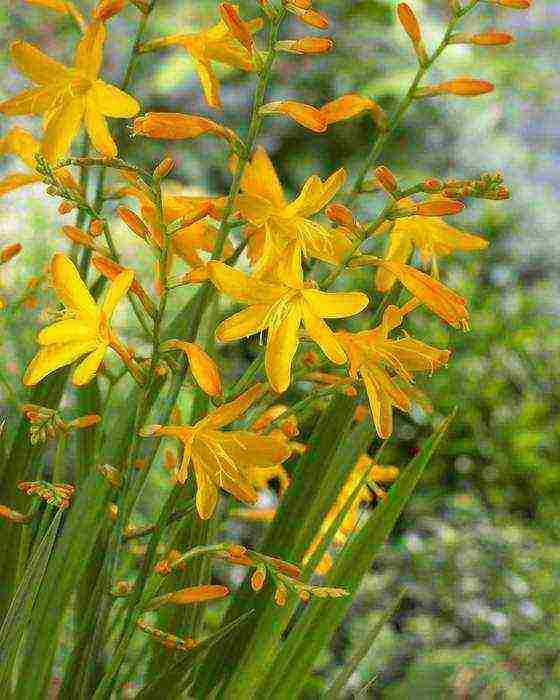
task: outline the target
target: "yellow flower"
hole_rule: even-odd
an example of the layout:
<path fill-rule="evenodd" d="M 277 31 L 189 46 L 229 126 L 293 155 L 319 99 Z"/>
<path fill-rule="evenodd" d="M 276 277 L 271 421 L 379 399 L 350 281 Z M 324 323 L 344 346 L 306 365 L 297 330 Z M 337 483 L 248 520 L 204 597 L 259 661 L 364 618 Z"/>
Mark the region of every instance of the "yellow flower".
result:
<path fill-rule="evenodd" d="M 11 155 L 16 156 L 32 171 L 28 173 L 12 173 L 0 180 L 0 196 L 21 187 L 43 181 L 41 176 L 36 171 L 36 162 L 35 155 L 41 150 L 41 144 L 27 131 L 19 127 L 13 127 L 0 142 L 0 155 Z M 69 172 L 65 169 L 56 170 L 56 176 L 68 187 L 76 190 L 78 186 Z"/>
<path fill-rule="evenodd" d="M 349 375 L 363 380 L 367 393 L 375 426 L 380 437 L 387 438 L 393 433 L 393 405 L 403 411 L 408 412 L 411 406 L 411 393 L 407 389 L 414 382 L 413 373 L 421 371 L 433 371 L 447 363 L 451 352 L 430 346 L 407 335 L 395 340 L 388 337 L 390 332 L 402 323 L 407 307 L 389 306 L 385 312 L 381 324 L 372 330 L 355 333 L 339 332 L 335 335 L 347 353 L 350 361 Z"/>
<path fill-rule="evenodd" d="M 44 115 L 45 134 L 42 147 L 45 156 L 51 163 L 60 160 L 69 150 L 82 122 L 95 148 L 106 156 L 117 156 L 117 147 L 110 134 L 105 117 L 130 118 L 139 112 L 139 105 L 136 100 L 116 87 L 98 79 L 102 61 L 102 54 L 106 33 L 104 23 L 94 22 L 88 28 L 77 49 L 73 68 L 69 68 L 49 57 L 32 45 L 22 41 L 13 42 L 11 49 L 12 58 L 19 70 L 39 86 L 0 103 L 0 112 L 9 116 L 27 114 Z"/>
<path fill-rule="evenodd" d="M 240 302 L 249 304 L 248 308 L 223 321 L 216 330 L 217 340 L 228 342 L 268 330 L 265 364 L 266 371 L 270 384 L 275 391 L 281 393 L 287 389 L 291 380 L 291 365 L 299 343 L 299 331 L 302 320 L 310 337 L 317 343 L 332 362 L 343 365 L 347 360 L 346 353 L 323 318 L 344 318 L 361 312 L 368 305 L 368 297 L 361 292 L 343 293 L 329 293 L 305 287 L 299 257 L 287 260 L 286 268 L 279 264 L 276 281 L 265 281 L 251 277 L 222 263 L 212 261 L 208 266 L 211 279 L 219 290 Z"/>
<path fill-rule="evenodd" d="M 54 289 L 65 308 L 61 319 L 41 331 L 38 336 L 38 342 L 42 347 L 27 368 L 22 382 L 27 386 L 33 386 L 54 371 L 73 362 L 83 356 L 87 355 L 76 368 L 73 375 L 73 381 L 76 386 L 86 385 L 92 379 L 99 367 L 110 344 L 121 354 L 122 348 L 110 328 L 110 320 L 117 303 L 126 295 L 134 277 L 133 270 L 127 270 L 118 275 L 111 284 L 102 303 L 97 305 L 91 295 L 71 260 L 62 254 L 58 253 L 53 256 L 51 267 Z"/>
<path fill-rule="evenodd" d="M 290 451 L 285 441 L 268 436 L 256 435 L 252 432 L 240 430 L 226 432 L 221 429 L 241 417 L 263 393 L 263 385 L 256 385 L 235 400 L 214 410 L 193 426 L 161 425 L 148 426 L 139 433 L 144 436 L 170 436 L 182 441 L 184 448 L 182 462 L 176 473 L 176 481 L 181 484 L 186 482 L 189 465 L 193 465 L 197 483 L 196 505 L 200 518 L 206 519 L 211 517 L 217 504 L 219 488 L 223 489 L 245 503 L 254 504 L 258 498 L 249 476 L 254 469 L 275 467 L 289 457 Z"/>
<path fill-rule="evenodd" d="M 220 20 L 217 24 L 208 30 L 192 34 L 178 34 L 160 38 L 141 45 L 140 52 L 146 52 L 169 46 L 178 45 L 183 47 L 194 60 L 197 73 L 203 88 L 206 100 L 209 106 L 216 108 L 221 108 L 220 89 L 218 79 L 212 67 L 212 60 L 217 62 L 246 71 L 254 70 L 252 53 L 244 46 L 238 40 L 224 21 Z M 255 19 L 243 24 L 252 35 L 263 27 L 262 19 Z"/>
<path fill-rule="evenodd" d="M 342 229 L 328 229 L 308 218 L 324 208 L 335 196 L 346 180 L 345 169 L 339 169 L 323 183 L 317 175 L 311 176 L 305 183 L 299 196 L 288 205 L 273 165 L 264 149 L 259 147 L 245 170 L 241 185 L 243 193 L 236 199 L 243 218 L 251 224 L 249 235 L 254 236 L 253 253 L 258 241 L 264 239 L 260 260 L 255 273 L 264 274 L 275 266 L 278 260 L 299 250 L 305 255 L 336 264 L 353 245 Z"/>
<path fill-rule="evenodd" d="M 386 260 L 407 263 L 413 252 L 415 246 L 418 250 L 424 265 L 432 264 L 432 271 L 437 278 L 437 257 L 451 254 L 455 250 L 467 251 L 480 250 L 488 247 L 488 241 L 484 238 L 461 231 L 451 226 L 439 217 L 413 215 L 397 219 L 392 228 L 385 257 Z M 376 285 L 379 291 L 386 291 L 392 287 L 396 277 L 387 269 L 381 267 L 377 270 L 376 279 Z M 405 206 L 414 204 L 409 200 L 404 199 L 399 203 Z M 434 197 L 433 200 L 446 199 L 442 197 Z"/>

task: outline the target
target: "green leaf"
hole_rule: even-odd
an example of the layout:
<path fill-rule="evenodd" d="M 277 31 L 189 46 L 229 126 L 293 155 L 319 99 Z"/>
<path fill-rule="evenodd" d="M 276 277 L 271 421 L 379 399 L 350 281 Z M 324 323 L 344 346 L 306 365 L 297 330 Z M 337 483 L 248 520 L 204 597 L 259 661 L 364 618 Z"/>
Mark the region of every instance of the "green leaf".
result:
<path fill-rule="evenodd" d="M 264 680 L 260 690 L 265 689 L 267 696 L 280 699 L 298 697 L 308 677 L 319 654 L 340 624 L 350 606 L 364 575 L 368 571 L 408 501 L 431 457 L 445 433 L 454 416 L 452 413 L 425 442 L 421 450 L 402 473 L 389 492 L 387 499 L 377 506 L 370 518 L 342 552 L 329 574 L 324 585 L 330 587 L 343 587 L 350 593 L 348 597 L 336 599 L 314 599 L 294 627 L 279 653 L 270 666 L 272 670 Z"/>
<path fill-rule="evenodd" d="M 106 480 L 97 473 L 91 473 L 77 493 L 77 497 L 70 507 L 66 521 L 49 562 L 27 631 L 24 658 L 33 661 L 33 674 L 24 666 L 18 680 L 16 695 L 19 700 L 34 700 L 48 695 L 48 688 L 62 620 L 66 609 L 81 580 L 100 531 L 106 520 L 106 511 L 110 489 Z"/>
<path fill-rule="evenodd" d="M 405 594 L 407 589 L 403 588 L 395 600 L 381 616 L 372 629 L 368 632 L 356 651 L 351 657 L 340 672 L 329 690 L 324 696 L 324 700 L 338 700 L 343 694 L 345 688 L 350 678 L 361 662 L 369 652 L 372 646 L 383 627 L 391 618 L 397 610 Z"/>
<path fill-rule="evenodd" d="M 3 671 L 0 675 L 0 687 L 8 687 L 10 675 L 13 671 L 13 665 L 17 650 L 31 617 L 33 607 L 41 586 L 48 562 L 52 552 L 62 517 L 64 511 L 58 510 L 45 535 L 37 547 L 27 566 L 23 577 L 16 591 L 0 630 L 0 667 Z"/>

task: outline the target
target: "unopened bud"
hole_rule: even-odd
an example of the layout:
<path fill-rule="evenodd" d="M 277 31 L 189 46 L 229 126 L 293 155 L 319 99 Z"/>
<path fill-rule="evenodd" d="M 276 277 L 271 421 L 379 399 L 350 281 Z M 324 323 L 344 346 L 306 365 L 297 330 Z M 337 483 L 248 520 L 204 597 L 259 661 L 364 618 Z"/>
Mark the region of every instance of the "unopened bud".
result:
<path fill-rule="evenodd" d="M 400 3 L 397 7 L 397 14 L 400 22 L 413 44 L 415 44 L 421 41 L 421 30 L 417 19 L 411 7 L 405 3 Z"/>
<path fill-rule="evenodd" d="M 448 94 L 464 97 L 474 97 L 494 91 L 494 85 L 487 81 L 464 77 L 444 82 L 436 85 L 420 88 L 415 95 L 416 98 L 432 97 L 437 95 Z"/>
<path fill-rule="evenodd" d="M 76 207 L 76 205 L 69 201 L 65 200 L 60 203 L 58 207 L 58 211 L 60 215 L 64 215 L 69 213 L 73 211 Z"/>
<path fill-rule="evenodd" d="M 149 229 L 139 216 L 127 207 L 119 206 L 116 211 L 118 215 L 131 231 L 144 240 L 148 241 L 151 240 L 151 235 Z"/>
<path fill-rule="evenodd" d="M 221 380 L 218 368 L 214 361 L 204 350 L 194 343 L 190 343 L 178 340 L 170 340 L 163 345 L 162 350 L 178 349 L 183 351 L 187 357 L 191 371 L 196 382 L 205 393 L 210 396 L 219 396 L 222 392 Z"/>
<path fill-rule="evenodd" d="M 100 235 L 104 232 L 105 223 L 102 219 L 96 219 L 91 222 L 90 226 L 89 231 L 92 236 L 96 237 Z"/>
<path fill-rule="evenodd" d="M 14 243 L 6 246 L 0 250 L 0 264 L 4 264 L 8 262 L 15 257 L 20 253 L 22 249 L 22 245 L 19 243 Z"/>
<path fill-rule="evenodd" d="M 430 178 L 425 180 L 422 184 L 422 191 L 428 193 L 435 193 L 440 192 L 443 188 L 444 184 L 439 180 L 434 178 Z"/>
<path fill-rule="evenodd" d="M 462 211 L 466 206 L 461 202 L 449 199 L 437 199 L 430 201 L 421 203 L 416 206 L 415 213 L 420 216 L 428 216 L 426 217 L 437 216 L 453 215 Z"/>
<path fill-rule="evenodd" d="M 253 573 L 250 580 L 251 586 L 254 591 L 257 592 L 261 590 L 265 582 L 266 578 L 266 569 L 263 567 L 258 567 Z"/>
<path fill-rule="evenodd" d="M 17 511 L 11 509 L 4 505 L 0 505 L 0 517 L 11 522 L 19 524 L 24 524 L 30 521 L 28 516 Z"/>
<path fill-rule="evenodd" d="M 275 591 L 274 600 L 279 607 L 283 607 L 285 605 L 287 598 L 287 593 L 286 589 L 283 585 L 279 584 Z"/>
<path fill-rule="evenodd" d="M 511 9 L 524 10 L 528 10 L 532 4 L 532 0 L 493 0 L 494 4 Z"/>
<path fill-rule="evenodd" d="M 172 158 L 166 156 L 158 165 L 154 170 L 154 178 L 161 180 L 165 178 L 174 168 L 175 164 Z"/>
<path fill-rule="evenodd" d="M 329 38 L 313 37 L 306 37 L 296 40 L 286 40 L 278 41 L 275 46 L 276 50 L 279 50 L 291 53 L 304 54 L 320 54 L 330 52 L 334 46 L 333 40 Z"/>
<path fill-rule="evenodd" d="M 359 228 L 359 223 L 351 211 L 346 206 L 339 204 L 331 204 L 326 208 L 325 213 L 326 215 L 332 222 L 353 230 Z"/>
<path fill-rule="evenodd" d="M 329 25 L 329 18 L 325 13 L 317 11 L 313 9 L 303 9 L 292 3 L 286 5 L 287 10 L 297 16 L 299 20 L 308 25 L 320 29 L 327 29 Z"/>
<path fill-rule="evenodd" d="M 96 414 L 89 414 L 74 419 L 68 423 L 68 426 L 74 428 L 78 429 L 82 429 L 87 428 L 99 423 L 101 421 L 101 417 Z"/>
<path fill-rule="evenodd" d="M 102 0 L 92 12 L 93 19 L 103 22 L 107 21 L 123 10 L 126 0 Z"/>
<path fill-rule="evenodd" d="M 383 188 L 390 193 L 395 193 L 398 189 L 398 184 L 396 179 L 392 172 L 385 166 L 380 166 L 375 170 L 375 174 L 378 181 Z"/>
<path fill-rule="evenodd" d="M 505 32 L 491 31 L 473 35 L 465 34 L 456 34 L 451 37 L 449 43 L 454 44 L 471 44 L 484 47 L 504 46 L 514 42 L 514 37 L 510 34 Z"/>
<path fill-rule="evenodd" d="M 250 54 L 254 49 L 254 41 L 250 30 L 247 24 L 241 19 L 236 6 L 229 3 L 221 3 L 220 8 L 220 14 L 223 21 L 227 26 L 233 35 Z"/>
<path fill-rule="evenodd" d="M 278 101 L 263 105 L 260 110 L 260 115 L 267 115 L 282 114 L 292 119 L 303 126 L 317 133 L 321 133 L 327 131 L 327 121 L 320 110 L 312 106 L 306 104 L 293 101 L 286 101 L 282 102 Z"/>

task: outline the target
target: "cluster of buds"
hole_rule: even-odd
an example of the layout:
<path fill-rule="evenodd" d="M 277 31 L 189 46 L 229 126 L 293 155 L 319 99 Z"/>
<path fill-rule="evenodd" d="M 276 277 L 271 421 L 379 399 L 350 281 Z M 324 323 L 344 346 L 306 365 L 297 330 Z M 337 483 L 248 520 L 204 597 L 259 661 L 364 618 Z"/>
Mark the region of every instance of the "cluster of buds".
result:
<path fill-rule="evenodd" d="M 58 433 L 68 434 L 72 430 L 88 428 L 100 422 L 101 418 L 96 414 L 90 414 L 76 418 L 70 421 L 66 421 L 53 409 L 33 404 L 23 404 L 22 411 L 26 419 L 31 423 L 30 432 L 30 438 L 31 444 L 43 443 L 50 439 L 54 439 Z"/>
<path fill-rule="evenodd" d="M 503 200 L 508 199 L 510 195 L 507 186 L 503 184 L 503 175 L 499 172 L 494 173 L 485 173 L 475 180 L 449 180 L 444 183 L 441 191 L 446 197 L 457 198 L 472 197 L 481 199 L 496 200 Z"/>
<path fill-rule="evenodd" d="M 165 632 L 148 624 L 142 620 L 138 620 L 136 624 L 138 628 L 151 637 L 155 641 L 170 650 L 187 652 L 192 650 L 197 646 L 197 642 L 191 638 L 184 639 Z"/>
<path fill-rule="evenodd" d="M 53 484 L 45 481 L 36 481 L 34 482 L 22 482 L 18 483 L 18 489 L 29 495 L 34 495 L 44 500 L 47 504 L 55 506 L 59 509 L 67 509 L 70 505 L 75 489 L 73 485 L 57 483 Z"/>

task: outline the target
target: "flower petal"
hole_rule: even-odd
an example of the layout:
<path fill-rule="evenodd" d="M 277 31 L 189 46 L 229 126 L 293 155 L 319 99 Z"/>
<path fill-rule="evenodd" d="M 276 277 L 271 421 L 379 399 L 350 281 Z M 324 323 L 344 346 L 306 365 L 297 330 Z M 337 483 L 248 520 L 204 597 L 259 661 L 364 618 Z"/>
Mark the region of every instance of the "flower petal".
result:
<path fill-rule="evenodd" d="M 71 260 L 61 253 L 56 253 L 53 257 L 51 263 L 51 271 L 53 279 L 54 288 L 58 297 L 68 309 L 78 312 L 83 318 L 93 321 L 97 324 L 98 314 L 98 309 L 88 289 Z"/>
<path fill-rule="evenodd" d="M 229 342 L 250 336 L 263 330 L 266 326 L 266 322 L 270 309 L 270 305 L 255 304 L 228 318 L 221 322 L 216 330 L 216 338 L 221 342 Z"/>
<path fill-rule="evenodd" d="M 200 460 L 193 457 L 193 463 L 197 482 L 196 501 L 197 512 L 202 520 L 209 519 L 213 514 L 217 504 L 219 495 L 217 488 L 208 474 L 206 473 L 205 468 Z"/>
<path fill-rule="evenodd" d="M 312 289 L 306 290 L 302 292 L 305 299 L 308 303 L 313 313 L 322 318 L 342 318 L 356 315 L 365 309 L 369 302 L 369 298 L 364 293 L 358 292 L 324 292 Z"/>
<path fill-rule="evenodd" d="M 9 116 L 25 115 L 28 114 L 39 115 L 49 110 L 59 95 L 59 86 L 50 86 L 31 89 L 23 92 L 16 96 L 0 103 L 0 113 Z"/>
<path fill-rule="evenodd" d="M 19 71 L 25 75 L 36 84 L 41 85 L 49 85 L 58 84 L 70 80 L 70 72 L 68 68 L 46 55 L 36 47 L 24 41 L 16 41 L 11 45 L 10 50 L 11 56 Z"/>
<path fill-rule="evenodd" d="M 381 439 L 387 439 L 392 434 L 393 428 L 392 403 L 382 391 L 380 386 L 368 370 L 361 372 L 368 397 L 374 423 L 378 434 Z"/>
<path fill-rule="evenodd" d="M 116 157 L 118 153 L 117 146 L 110 133 L 106 118 L 101 112 L 93 91 L 89 91 L 86 98 L 85 121 L 85 127 L 94 147 L 101 153 L 110 157 Z"/>
<path fill-rule="evenodd" d="M 216 287 L 223 293 L 241 302 L 256 304 L 271 304 L 277 301 L 286 291 L 284 287 L 265 282 L 249 277 L 240 271 L 235 269 L 220 262 L 214 261 L 209 263 L 208 267 L 210 276 Z"/>
<path fill-rule="evenodd" d="M 15 173 L 5 177 L 0 180 L 0 197 L 21 187 L 41 182 L 42 178 L 38 175 L 19 173 Z"/>
<path fill-rule="evenodd" d="M 214 108 L 221 109 L 222 105 L 220 97 L 220 86 L 217 78 L 208 60 L 195 59 L 195 67 L 204 92 L 206 100 L 209 106 Z"/>
<path fill-rule="evenodd" d="M 259 146 L 256 150 L 252 158 L 250 163 L 245 169 L 242 180 L 241 187 L 244 192 L 250 195 L 255 195 L 266 200 L 276 208 L 281 209 L 286 206 L 286 202 L 281 185 L 274 167 L 266 151 L 263 147 Z"/>
<path fill-rule="evenodd" d="M 59 321 L 41 330 L 37 338 L 37 342 L 44 346 L 79 341 L 90 341 L 95 342 L 97 335 L 97 325 L 79 320 L 73 319 Z"/>
<path fill-rule="evenodd" d="M 346 179 L 346 172 L 343 167 L 334 173 L 323 183 L 318 176 L 314 175 L 309 178 L 304 185 L 298 198 L 291 203 L 287 208 L 286 215 L 295 216 L 307 217 L 318 212 L 325 207 L 327 203 L 331 201 L 343 185 Z"/>
<path fill-rule="evenodd" d="M 35 155 L 40 150 L 40 144 L 32 134 L 25 130 L 19 127 L 13 127 L 0 142 L 0 153 L 5 154 L 11 154 L 18 157 L 33 171 L 35 171 L 36 165 Z"/>
<path fill-rule="evenodd" d="M 390 235 L 387 248 L 385 255 L 385 259 L 392 260 L 402 263 L 407 263 L 413 251 L 413 244 L 410 236 L 405 233 L 395 225 Z M 378 267 L 375 280 L 377 289 L 382 292 L 388 291 L 393 285 L 396 278 L 389 270 L 383 267 Z"/>
<path fill-rule="evenodd" d="M 337 364 L 343 364 L 347 362 L 347 358 L 346 354 L 336 338 L 335 334 L 323 320 L 312 312 L 308 304 L 302 302 L 303 321 L 306 329 L 311 338 L 319 345 L 327 357 L 333 362 Z"/>
<path fill-rule="evenodd" d="M 93 352 L 88 355 L 75 369 L 73 375 L 73 382 L 75 386 L 82 386 L 88 384 L 93 378 L 103 360 L 107 349 L 107 345 L 101 345 Z"/>
<path fill-rule="evenodd" d="M 291 306 L 283 320 L 273 329 L 269 329 L 265 358 L 265 366 L 268 379 L 274 391 L 282 393 L 289 387 L 291 380 L 291 365 L 299 343 L 298 333 L 302 315 L 299 302 Z"/>
<path fill-rule="evenodd" d="M 47 346 L 41 349 L 33 359 L 29 365 L 23 378 L 23 382 L 25 386 L 32 386 L 36 384 L 49 374 L 62 367 L 71 363 L 83 355 L 96 349 L 98 345 L 96 341 L 85 340 Z"/>
<path fill-rule="evenodd" d="M 228 425 L 246 413 L 255 401 L 257 400 L 265 393 L 266 389 L 264 385 L 259 383 L 249 389 L 233 401 L 226 403 L 210 412 L 208 415 L 196 424 L 196 428 L 202 428 L 216 430 Z"/>
<path fill-rule="evenodd" d="M 103 48 L 107 33 L 105 23 L 97 21 L 90 24 L 78 45 L 75 57 L 75 68 L 85 73 L 91 79 L 96 79 L 100 71 L 103 57 Z"/>
<path fill-rule="evenodd" d="M 248 431 L 233 431 L 219 434 L 220 444 L 237 465 L 244 468 L 261 467 L 273 467 L 288 459 L 291 453 L 287 440 L 283 440 L 270 436 L 257 435 Z"/>
<path fill-rule="evenodd" d="M 125 92 L 114 86 L 99 80 L 94 83 L 91 90 L 95 96 L 96 102 L 101 113 L 105 116 L 119 118 L 130 118 L 136 115 L 140 109 L 140 104 L 131 96 Z"/>
<path fill-rule="evenodd" d="M 117 276 L 111 283 L 104 300 L 101 309 L 107 320 L 110 319 L 118 302 L 126 295 L 134 279 L 134 270 L 126 270 L 117 275 Z"/>
<path fill-rule="evenodd" d="M 64 157 L 70 148 L 75 137 L 80 127 L 85 111 L 85 98 L 81 95 L 65 102 L 50 115 L 46 126 L 42 148 L 45 158 L 50 162 L 55 163 Z"/>

